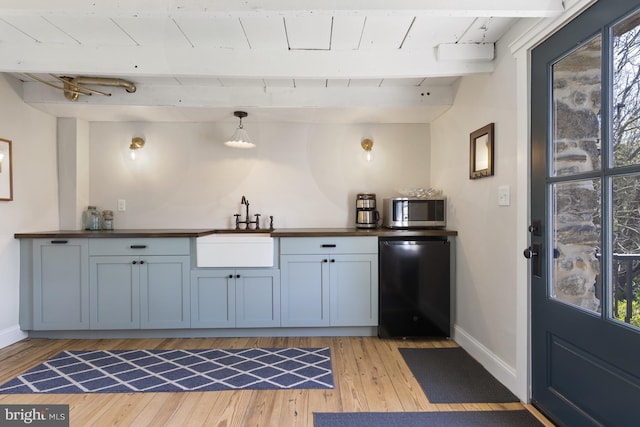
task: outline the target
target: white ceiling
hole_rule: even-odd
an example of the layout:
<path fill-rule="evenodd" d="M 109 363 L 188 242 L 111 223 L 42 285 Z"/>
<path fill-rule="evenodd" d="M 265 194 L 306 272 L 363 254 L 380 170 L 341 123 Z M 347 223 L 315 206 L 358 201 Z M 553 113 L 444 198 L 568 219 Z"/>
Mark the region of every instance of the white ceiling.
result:
<path fill-rule="evenodd" d="M 78 117 L 87 120 L 221 121 L 233 119 L 233 110 L 249 111 L 248 120 L 282 121 L 428 123 L 452 106 L 460 76 L 493 72 L 494 45 L 518 19 L 539 19 L 559 15 L 563 10 L 563 0 L 217 0 L 29 0 L 2 0 L 0 7 L 0 70 L 20 79 L 25 102 L 57 116 Z M 90 95 L 71 102 L 59 91 L 31 78 L 30 74 L 60 87 L 61 83 L 51 76 L 92 76 L 125 78 L 137 85 L 135 94 L 118 87 L 89 86 L 112 96 Z"/>

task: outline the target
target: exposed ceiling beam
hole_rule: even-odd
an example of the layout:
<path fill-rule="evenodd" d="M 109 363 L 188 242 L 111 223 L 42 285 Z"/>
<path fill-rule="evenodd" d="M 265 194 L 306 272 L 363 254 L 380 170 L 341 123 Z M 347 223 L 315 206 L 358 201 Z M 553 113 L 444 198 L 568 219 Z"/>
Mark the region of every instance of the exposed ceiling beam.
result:
<path fill-rule="evenodd" d="M 48 72 L 58 74 L 70 73 L 95 75 L 97 69 L 103 76 L 146 76 L 169 75 L 180 77 L 195 77 L 210 76 L 244 78 L 335 79 L 444 77 L 493 72 L 494 66 L 493 62 L 464 62 L 461 57 L 454 61 L 438 61 L 433 48 L 419 51 L 391 49 L 383 51 L 320 51 L 242 50 L 197 48 L 187 49 L 152 47 L 141 49 L 134 47 L 55 47 L 32 44 L 5 47 L 0 58 L 0 69 L 7 72 L 30 73 Z"/>
<path fill-rule="evenodd" d="M 0 9 L 0 15 L 25 14 L 62 14 L 66 15 L 107 14 L 111 16 L 138 14 L 187 14 L 192 13 L 228 16 L 246 16 L 269 13 L 277 15 L 298 14 L 362 15 L 370 16 L 375 15 L 393 16 L 402 15 L 425 16 L 482 17 L 552 17 L 564 12 L 563 0 L 393 0 L 303 0 L 219 0 L 214 2 L 205 0 L 96 0 L 89 2 L 82 0 L 3 0 Z"/>

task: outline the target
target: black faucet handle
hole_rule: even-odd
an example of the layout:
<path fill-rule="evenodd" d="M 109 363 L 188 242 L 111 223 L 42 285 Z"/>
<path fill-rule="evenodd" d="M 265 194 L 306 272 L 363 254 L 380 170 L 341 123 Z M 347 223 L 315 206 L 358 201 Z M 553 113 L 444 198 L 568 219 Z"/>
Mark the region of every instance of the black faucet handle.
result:
<path fill-rule="evenodd" d="M 259 217 L 260 219 L 261 214 L 254 214 L 255 218 L 255 230 L 260 229 L 260 222 Z"/>
<path fill-rule="evenodd" d="M 272 230 L 274 229 L 273 222 L 273 218 L 274 218 L 273 216 L 269 216 L 270 220 L 270 229 Z"/>
<path fill-rule="evenodd" d="M 239 221 L 240 214 L 234 214 L 235 220 L 235 229 L 239 229 L 239 225 L 240 219 Z"/>

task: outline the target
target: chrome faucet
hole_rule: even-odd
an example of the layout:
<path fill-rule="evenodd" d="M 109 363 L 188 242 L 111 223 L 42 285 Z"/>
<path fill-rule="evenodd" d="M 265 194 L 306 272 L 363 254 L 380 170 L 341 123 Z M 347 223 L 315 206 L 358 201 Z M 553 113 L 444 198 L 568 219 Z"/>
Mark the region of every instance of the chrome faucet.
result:
<path fill-rule="evenodd" d="M 259 230 L 260 228 L 259 220 L 260 214 L 255 214 L 255 220 L 250 222 L 249 209 L 249 202 L 243 194 L 241 201 L 241 205 L 242 204 L 246 206 L 246 214 L 244 222 L 239 220 L 240 214 L 234 214 L 235 218 L 235 229 L 238 230 L 240 229 L 240 224 L 245 224 L 244 229 L 250 229 L 251 224 L 255 224 L 255 230 Z"/>

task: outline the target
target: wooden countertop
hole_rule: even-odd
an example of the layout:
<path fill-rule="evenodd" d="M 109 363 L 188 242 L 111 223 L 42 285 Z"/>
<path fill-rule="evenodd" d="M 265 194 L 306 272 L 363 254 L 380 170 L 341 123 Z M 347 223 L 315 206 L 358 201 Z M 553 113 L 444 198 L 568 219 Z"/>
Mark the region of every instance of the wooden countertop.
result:
<path fill-rule="evenodd" d="M 65 230 L 21 233 L 17 233 L 13 236 L 18 239 L 51 238 L 151 238 L 174 237 L 198 237 L 218 233 L 230 232 L 235 233 L 269 233 L 274 237 L 316 237 L 339 236 L 367 236 L 390 237 L 418 237 L 422 236 L 435 237 L 457 236 L 457 231 L 442 229 L 417 229 L 405 230 L 381 228 L 373 229 L 341 228 L 286 228 L 270 230 L 266 229 L 256 230 L 201 229 L 120 229 L 108 231 L 73 230 Z"/>
<path fill-rule="evenodd" d="M 67 230 L 49 231 L 25 233 L 17 233 L 13 236 L 18 239 L 25 238 L 142 238 L 147 237 L 151 238 L 164 237 L 196 237 L 213 234 L 216 230 L 208 229 L 118 229 L 107 231 L 103 230 L 99 231 L 81 230 Z"/>
<path fill-rule="evenodd" d="M 443 236 L 457 236 L 457 231 L 441 229 L 418 229 L 404 230 L 383 228 L 369 229 L 345 228 L 293 228 L 291 229 L 276 229 L 270 234 L 274 237 L 314 237 L 337 236 L 368 236 L 391 237 Z"/>

